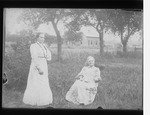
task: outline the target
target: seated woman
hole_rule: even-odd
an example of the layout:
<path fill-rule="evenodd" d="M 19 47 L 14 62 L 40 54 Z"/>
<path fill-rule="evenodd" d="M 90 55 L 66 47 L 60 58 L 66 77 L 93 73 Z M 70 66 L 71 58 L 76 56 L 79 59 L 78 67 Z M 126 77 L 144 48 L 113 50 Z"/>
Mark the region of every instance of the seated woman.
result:
<path fill-rule="evenodd" d="M 66 100 L 67 100 L 74 103 L 74 104 L 78 104 L 78 105 L 82 104 L 86 105 L 90 104 L 94 101 L 95 97 L 95 96 L 97 93 L 98 81 L 101 80 L 100 73 L 100 72 L 99 68 L 98 68 L 94 66 L 95 62 L 95 59 L 91 56 L 90 55 L 87 59 L 85 66 L 83 67 L 80 73 L 76 76 L 76 80 L 75 82 L 69 90 L 66 95 Z"/>

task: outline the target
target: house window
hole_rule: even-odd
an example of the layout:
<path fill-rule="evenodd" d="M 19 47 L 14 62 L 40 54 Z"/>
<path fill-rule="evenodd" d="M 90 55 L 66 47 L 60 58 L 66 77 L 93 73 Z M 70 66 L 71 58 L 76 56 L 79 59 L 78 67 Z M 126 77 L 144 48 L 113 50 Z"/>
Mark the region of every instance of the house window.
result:
<path fill-rule="evenodd" d="M 91 44 L 92 46 L 92 42 L 91 40 Z"/>
<path fill-rule="evenodd" d="M 97 40 L 95 44 L 97 45 Z"/>

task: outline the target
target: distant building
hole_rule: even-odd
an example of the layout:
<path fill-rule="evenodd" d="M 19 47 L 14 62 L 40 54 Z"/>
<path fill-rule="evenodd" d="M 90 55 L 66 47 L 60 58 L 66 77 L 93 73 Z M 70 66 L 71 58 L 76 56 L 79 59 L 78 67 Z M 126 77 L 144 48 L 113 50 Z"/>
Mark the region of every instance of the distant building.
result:
<path fill-rule="evenodd" d="M 83 35 L 83 37 L 82 41 L 80 41 L 81 48 L 82 47 L 88 47 L 99 48 L 99 37 L 87 36 Z"/>
<path fill-rule="evenodd" d="M 82 40 L 77 42 L 74 42 L 64 41 L 64 44 L 68 45 L 67 46 L 71 48 L 72 47 L 81 47 L 88 48 L 86 47 L 91 48 L 99 48 L 99 37 L 87 36 L 83 34 L 82 35 Z"/>

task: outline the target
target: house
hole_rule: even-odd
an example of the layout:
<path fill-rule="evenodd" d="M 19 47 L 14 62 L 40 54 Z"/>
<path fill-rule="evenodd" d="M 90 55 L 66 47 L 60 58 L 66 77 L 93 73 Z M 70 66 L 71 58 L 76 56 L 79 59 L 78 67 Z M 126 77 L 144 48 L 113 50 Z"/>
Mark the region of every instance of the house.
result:
<path fill-rule="evenodd" d="M 99 37 L 87 36 L 83 35 L 82 41 L 80 41 L 80 46 L 83 47 L 97 48 L 99 48 Z"/>
<path fill-rule="evenodd" d="M 91 36 L 87 36 L 84 34 L 82 34 L 82 40 L 77 42 L 74 42 L 64 41 L 64 44 L 71 48 L 75 47 L 74 48 L 76 47 L 87 48 L 99 48 L 99 37 Z"/>

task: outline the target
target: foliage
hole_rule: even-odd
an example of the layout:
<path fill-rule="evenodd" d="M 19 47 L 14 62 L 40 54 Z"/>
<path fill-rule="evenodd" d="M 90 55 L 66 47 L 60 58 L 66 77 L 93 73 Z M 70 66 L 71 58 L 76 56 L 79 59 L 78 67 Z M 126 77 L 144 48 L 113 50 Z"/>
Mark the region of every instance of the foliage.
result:
<path fill-rule="evenodd" d="M 8 34 L 6 38 L 5 37 L 5 42 L 16 42 L 19 38 L 19 36 L 15 34 Z"/>
<path fill-rule="evenodd" d="M 57 41 L 57 37 L 56 36 L 48 35 L 50 34 L 45 34 L 45 41 L 48 45 L 49 47 L 52 43 L 56 43 Z"/>
<path fill-rule="evenodd" d="M 24 30 L 20 32 L 19 35 L 16 35 L 17 37 L 16 41 L 14 40 L 15 43 L 11 45 L 11 46 L 14 51 L 13 53 L 8 53 L 4 58 L 4 63 L 6 70 L 5 68 L 6 73 L 8 73 L 9 84 L 8 84 L 5 86 L 9 89 L 23 90 L 25 87 L 26 82 L 23 82 L 27 80 L 28 73 L 31 59 L 30 54 L 30 44 L 34 42 L 35 41 L 35 37 L 33 33 L 30 31 L 29 31 Z M 21 88 L 20 84 L 21 85 L 24 84 Z M 11 34 L 9 37 L 11 38 Z M 13 34 L 12 37 L 14 36 Z"/>
<path fill-rule="evenodd" d="M 141 29 L 142 19 L 142 13 L 140 12 L 127 11 L 123 10 L 115 10 L 113 15 L 114 15 L 112 18 L 113 23 L 116 29 L 114 32 L 119 31 L 120 33 L 123 29 L 123 33 L 125 31 L 125 27 L 128 26 L 129 26 L 129 33 L 132 34 L 135 32 Z M 133 33 L 132 32 L 133 30 Z"/>
<path fill-rule="evenodd" d="M 103 32 L 108 30 L 109 29 L 110 21 L 110 14 L 111 10 L 103 9 L 93 9 L 83 10 L 85 9 L 77 10 L 71 9 L 71 11 L 74 15 L 69 18 L 73 19 L 67 24 L 66 24 L 69 29 L 76 31 L 80 30 L 80 29 L 83 25 L 86 26 L 90 26 L 94 27 L 99 34 L 100 44 L 100 54 L 103 54 L 104 50 L 103 49 L 104 44 L 103 39 Z"/>
<path fill-rule="evenodd" d="M 64 37 L 66 41 L 77 42 L 82 40 L 82 37 L 83 33 L 81 32 L 77 32 L 79 33 L 69 30 L 71 31 L 66 31 L 64 35 Z"/>
<path fill-rule="evenodd" d="M 111 28 L 114 33 L 118 32 L 120 34 L 121 38 L 121 42 L 123 46 L 123 52 L 126 52 L 127 48 L 126 49 L 128 41 L 130 37 L 131 36 L 136 32 L 140 30 L 141 28 L 142 30 L 142 12 L 129 11 L 123 10 L 121 10 L 117 9 L 119 10 L 114 10 L 114 12 L 111 12 L 110 15 L 111 16 L 111 20 L 114 26 L 111 27 L 113 28 Z M 127 32 L 126 36 L 125 33 L 125 32 Z"/>
<path fill-rule="evenodd" d="M 83 20 L 85 17 L 87 10 L 85 9 L 68 9 L 70 10 L 66 13 L 66 17 L 64 19 L 64 24 L 66 25 L 64 25 L 67 29 L 71 31 L 75 31 L 75 32 L 80 30 L 83 24 L 83 22 L 82 24 Z"/>
<path fill-rule="evenodd" d="M 121 58 L 129 58 L 138 59 L 136 58 L 141 59 L 142 59 L 143 53 L 139 51 L 137 52 L 126 52 L 126 53 L 119 51 L 117 51 L 116 56 L 116 57 Z"/>
<path fill-rule="evenodd" d="M 28 9 L 24 9 L 24 10 L 21 16 L 20 15 L 20 20 L 22 20 L 28 25 L 32 27 L 36 30 L 40 24 L 44 23 L 48 23 L 51 22 L 53 26 L 57 36 L 57 45 L 58 45 L 57 49 L 58 57 L 57 57 L 59 61 L 61 59 L 62 39 L 59 31 L 57 25 L 61 19 L 62 21 L 65 16 L 66 12 L 68 12 L 68 10 L 64 9 L 54 9 L 38 8 L 30 8 Z"/>

